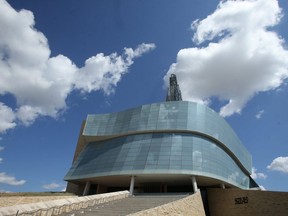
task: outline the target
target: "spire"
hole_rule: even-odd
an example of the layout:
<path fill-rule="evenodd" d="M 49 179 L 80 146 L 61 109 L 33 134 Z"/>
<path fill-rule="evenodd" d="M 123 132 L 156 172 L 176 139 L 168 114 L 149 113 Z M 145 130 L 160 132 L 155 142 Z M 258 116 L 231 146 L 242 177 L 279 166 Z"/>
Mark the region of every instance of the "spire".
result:
<path fill-rule="evenodd" d="M 175 74 L 171 74 L 170 78 L 170 82 L 167 93 L 166 100 L 167 101 L 182 101 L 182 98 L 180 89 L 178 84 L 177 83 L 177 79 Z"/>

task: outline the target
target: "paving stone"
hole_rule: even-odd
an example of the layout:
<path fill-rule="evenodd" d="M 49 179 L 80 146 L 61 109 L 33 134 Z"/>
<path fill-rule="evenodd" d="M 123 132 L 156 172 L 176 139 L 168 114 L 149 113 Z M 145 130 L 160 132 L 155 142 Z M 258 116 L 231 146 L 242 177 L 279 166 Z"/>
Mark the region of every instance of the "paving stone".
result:
<path fill-rule="evenodd" d="M 141 211 L 147 209 L 153 208 L 173 201 L 181 199 L 189 195 L 187 194 L 177 194 L 175 195 L 142 195 L 130 196 L 130 197 L 101 204 L 90 207 L 83 209 L 62 214 L 59 215 L 64 216 L 90 216 L 99 215 L 104 216 L 109 215 L 118 216 L 122 216 Z"/>

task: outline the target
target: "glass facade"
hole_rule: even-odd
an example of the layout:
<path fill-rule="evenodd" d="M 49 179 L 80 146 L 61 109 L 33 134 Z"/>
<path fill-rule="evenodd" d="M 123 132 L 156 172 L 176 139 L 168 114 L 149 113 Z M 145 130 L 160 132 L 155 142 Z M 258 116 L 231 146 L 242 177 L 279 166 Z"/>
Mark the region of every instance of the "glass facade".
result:
<path fill-rule="evenodd" d="M 241 188 L 249 188 L 249 172 L 251 172 L 251 156 L 241 143 L 237 136 L 225 120 L 212 110 L 205 106 L 191 102 L 177 101 L 144 105 L 139 107 L 116 113 L 106 114 L 88 115 L 82 136 L 96 137 L 103 140 L 88 143 L 73 164 L 71 168 L 65 177 L 65 180 L 75 180 L 99 177 L 102 176 L 125 175 L 154 174 L 182 174 L 204 176 L 214 178 L 231 184 Z"/>

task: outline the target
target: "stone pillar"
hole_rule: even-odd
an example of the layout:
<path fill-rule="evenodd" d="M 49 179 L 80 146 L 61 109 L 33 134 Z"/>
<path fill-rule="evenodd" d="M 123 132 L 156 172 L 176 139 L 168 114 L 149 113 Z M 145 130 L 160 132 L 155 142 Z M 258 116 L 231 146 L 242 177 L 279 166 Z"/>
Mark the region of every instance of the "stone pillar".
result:
<path fill-rule="evenodd" d="M 83 196 L 85 196 L 89 194 L 90 187 L 91 183 L 88 181 L 87 180 L 84 191 L 83 192 Z"/>
<path fill-rule="evenodd" d="M 130 184 L 130 188 L 129 191 L 130 195 L 133 195 L 134 190 L 135 176 L 131 176 Z"/>
<path fill-rule="evenodd" d="M 220 186 L 222 189 L 225 189 L 225 184 L 223 183 L 221 183 Z"/>
<path fill-rule="evenodd" d="M 198 189 L 196 178 L 195 176 L 191 176 L 191 177 L 193 188 L 194 193 L 195 193 L 199 190 Z"/>

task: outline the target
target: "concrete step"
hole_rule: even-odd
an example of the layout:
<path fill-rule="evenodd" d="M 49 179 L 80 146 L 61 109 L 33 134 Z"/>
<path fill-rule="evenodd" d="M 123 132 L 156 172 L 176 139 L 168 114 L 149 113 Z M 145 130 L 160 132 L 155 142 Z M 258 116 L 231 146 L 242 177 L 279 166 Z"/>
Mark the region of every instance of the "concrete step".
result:
<path fill-rule="evenodd" d="M 79 216 L 77 215 L 86 216 L 99 215 L 104 216 L 108 215 L 123 216 L 133 213 L 152 208 L 171 202 L 181 199 L 188 196 L 189 194 L 171 194 L 167 195 L 142 195 L 130 196 L 130 197 L 105 203 L 97 205 L 76 211 L 65 213 L 60 215 L 65 216 Z"/>

